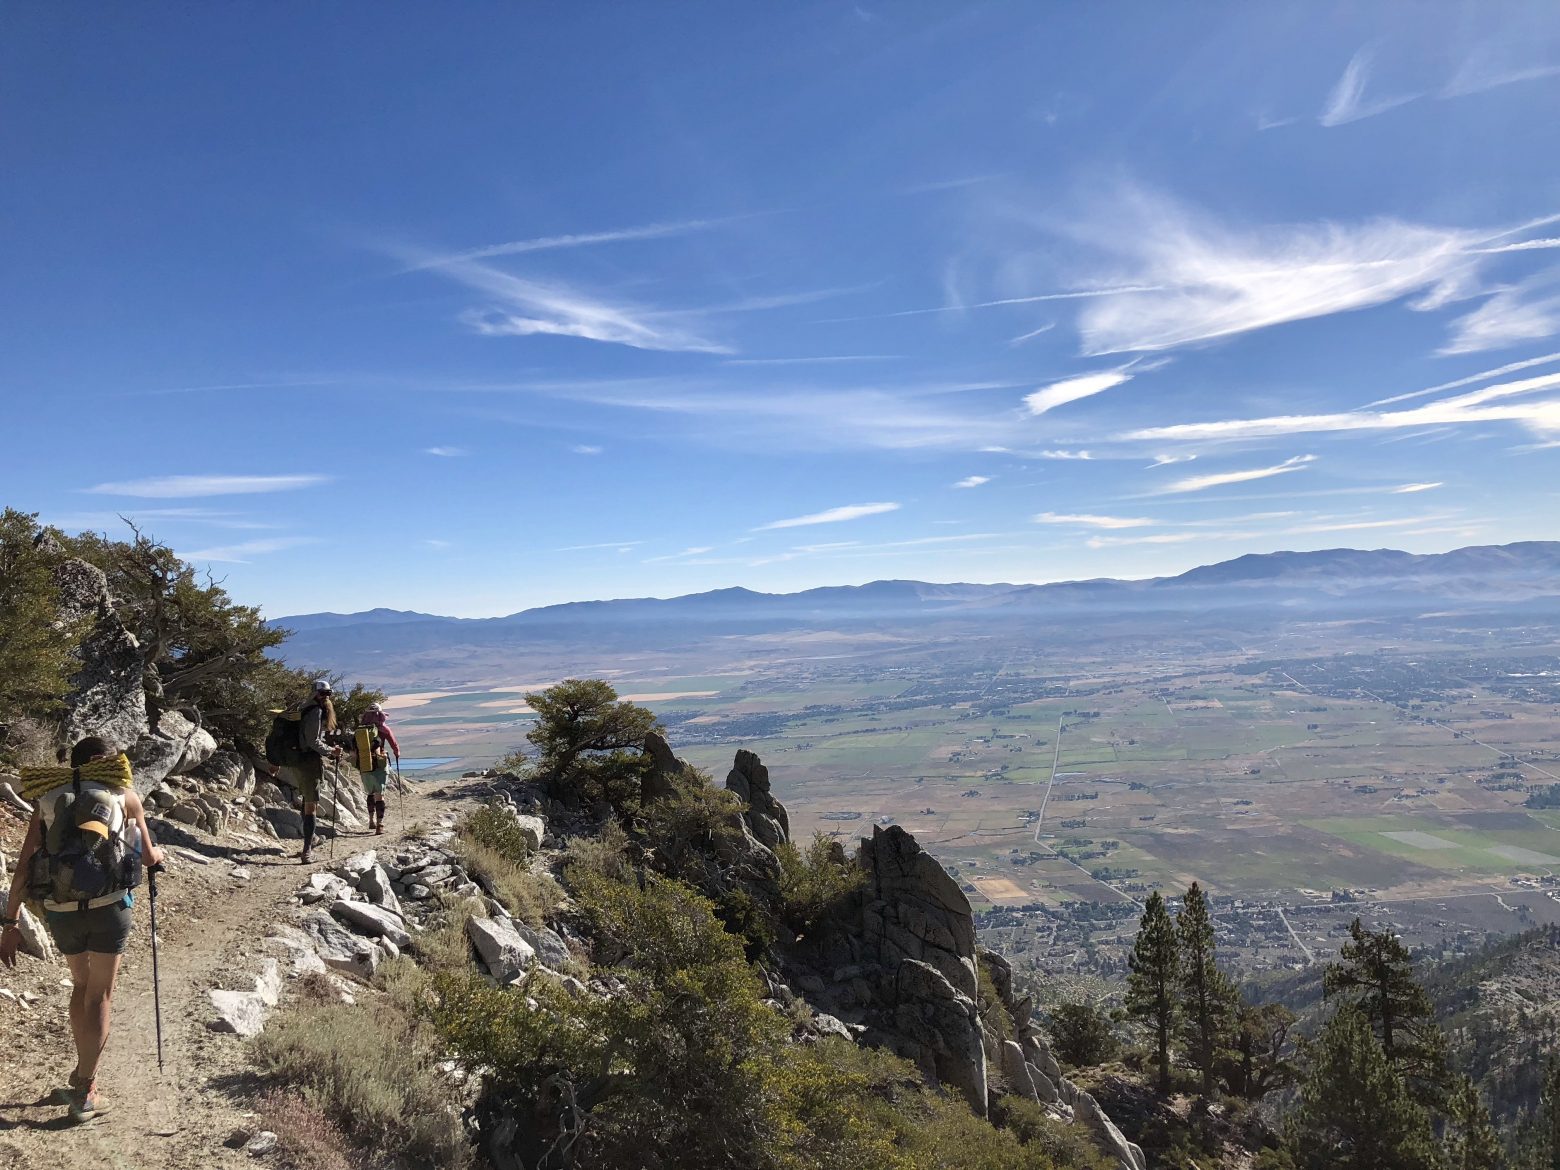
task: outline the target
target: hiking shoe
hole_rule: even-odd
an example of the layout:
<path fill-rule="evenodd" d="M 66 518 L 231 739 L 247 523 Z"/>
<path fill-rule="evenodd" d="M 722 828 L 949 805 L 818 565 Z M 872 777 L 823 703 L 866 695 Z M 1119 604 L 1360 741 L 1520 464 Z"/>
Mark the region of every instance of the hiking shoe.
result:
<path fill-rule="evenodd" d="M 73 1069 L 68 1075 L 68 1085 L 57 1088 L 50 1094 L 49 1103 L 62 1106 L 68 1106 L 73 1103 L 77 1094 L 86 1087 L 87 1083 L 79 1079 L 77 1072 Z"/>
<path fill-rule="evenodd" d="M 375 829 L 376 835 L 383 835 L 385 831 L 384 826 L 381 822 Z"/>
<path fill-rule="evenodd" d="M 308 865 L 312 864 L 312 854 L 310 849 L 305 848 L 300 855 L 299 860 L 301 865 Z"/>
<path fill-rule="evenodd" d="M 109 1111 L 109 1107 L 98 1092 L 95 1082 L 87 1082 L 86 1087 L 75 1090 L 69 1109 L 69 1116 L 78 1123 L 89 1121 Z"/>

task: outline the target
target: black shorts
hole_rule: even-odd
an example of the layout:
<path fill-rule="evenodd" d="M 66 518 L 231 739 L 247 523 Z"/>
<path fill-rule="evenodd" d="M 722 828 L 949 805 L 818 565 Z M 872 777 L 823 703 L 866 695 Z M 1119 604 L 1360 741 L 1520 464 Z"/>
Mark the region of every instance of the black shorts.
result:
<path fill-rule="evenodd" d="M 129 897 L 111 905 L 87 910 L 63 911 L 46 911 L 47 928 L 62 955 L 71 956 L 87 952 L 98 954 L 123 954 L 134 922 Z"/>

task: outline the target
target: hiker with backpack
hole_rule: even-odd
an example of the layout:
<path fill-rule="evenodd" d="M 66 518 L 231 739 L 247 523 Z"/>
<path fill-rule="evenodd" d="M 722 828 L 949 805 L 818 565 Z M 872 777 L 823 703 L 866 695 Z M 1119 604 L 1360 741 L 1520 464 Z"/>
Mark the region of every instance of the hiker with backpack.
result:
<path fill-rule="evenodd" d="M 312 697 L 297 709 L 273 711 L 273 723 L 265 742 L 265 757 L 274 768 L 271 774 L 297 790 L 301 802 L 303 843 L 300 864 L 311 864 L 316 816 L 325 758 L 339 759 L 342 750 L 327 740 L 338 729 L 329 680 L 322 679 L 315 682 Z"/>
<path fill-rule="evenodd" d="M 342 754 L 340 746 L 333 746 L 327 738 L 337 731 L 337 721 L 332 699 L 332 688 L 328 680 L 320 679 L 315 682 L 312 698 L 301 707 L 299 725 L 301 759 L 296 772 L 297 786 L 302 803 L 304 841 L 300 859 L 300 864 L 311 864 L 315 817 L 325 770 L 325 759 L 338 760 Z"/>
<path fill-rule="evenodd" d="M 131 905 L 143 871 L 162 865 L 164 853 L 152 840 L 142 802 L 134 790 L 128 758 L 112 751 L 102 738 L 91 736 L 80 740 L 71 750 L 69 767 L 21 768 L 22 792 L 35 806 L 16 864 L 4 913 L 0 917 L 0 964 L 14 967 L 21 938 L 18 923 L 24 899 L 42 904 L 48 931 L 69 966 L 72 988 L 68 1013 L 78 1059 L 66 1086 L 56 1089 L 50 1100 L 68 1106 L 70 1118 L 82 1123 L 108 1110 L 97 1088 L 97 1074 L 110 1031 L 111 1003 L 119 966 L 132 926 Z"/>
<path fill-rule="evenodd" d="M 399 766 L 399 747 L 387 723 L 382 707 L 374 702 L 359 716 L 359 725 L 355 732 L 356 763 L 364 786 L 369 812 L 369 824 L 378 836 L 383 834 L 386 805 L 384 795 L 388 780 L 389 757 L 392 751 Z"/>

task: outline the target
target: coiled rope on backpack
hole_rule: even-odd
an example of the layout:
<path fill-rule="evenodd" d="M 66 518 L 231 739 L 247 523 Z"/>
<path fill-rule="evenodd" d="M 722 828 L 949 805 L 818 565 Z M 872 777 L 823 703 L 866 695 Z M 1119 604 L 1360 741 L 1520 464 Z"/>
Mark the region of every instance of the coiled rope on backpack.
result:
<path fill-rule="evenodd" d="M 24 766 L 19 770 L 21 795 L 28 800 L 35 800 L 52 789 L 72 782 L 77 779 L 116 789 L 130 789 L 133 783 L 131 766 L 127 756 L 121 753 L 114 757 L 85 764 L 77 768 L 66 766 Z"/>

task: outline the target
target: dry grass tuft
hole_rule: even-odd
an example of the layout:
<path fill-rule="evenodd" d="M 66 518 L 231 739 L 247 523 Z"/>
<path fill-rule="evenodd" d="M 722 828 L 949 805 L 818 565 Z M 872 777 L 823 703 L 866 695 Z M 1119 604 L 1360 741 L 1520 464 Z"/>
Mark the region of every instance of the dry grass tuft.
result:
<path fill-rule="evenodd" d="M 460 838 L 457 850 L 465 867 L 484 888 L 488 889 L 513 917 L 535 927 L 544 925 L 546 916 L 554 910 L 563 899 L 563 891 L 551 874 L 530 872 L 523 861 L 518 862 L 490 847 L 470 839 Z"/>
<path fill-rule="evenodd" d="M 340 1128 L 315 1107 L 294 1092 L 270 1092 L 256 1101 L 261 1127 L 277 1134 L 279 1161 L 295 1170 L 353 1170 L 353 1161 L 347 1141 Z"/>
<path fill-rule="evenodd" d="M 301 1000 L 275 1017 L 253 1046 L 256 1062 L 277 1084 L 289 1088 L 359 1145 L 402 1154 L 414 1162 L 458 1169 L 470 1165 L 471 1152 L 460 1122 L 462 1092 L 436 1066 L 443 1057 L 438 1041 L 418 1009 L 424 977 L 414 964 L 404 958 L 382 968 L 385 996 L 371 1005 L 352 1005 Z"/>

